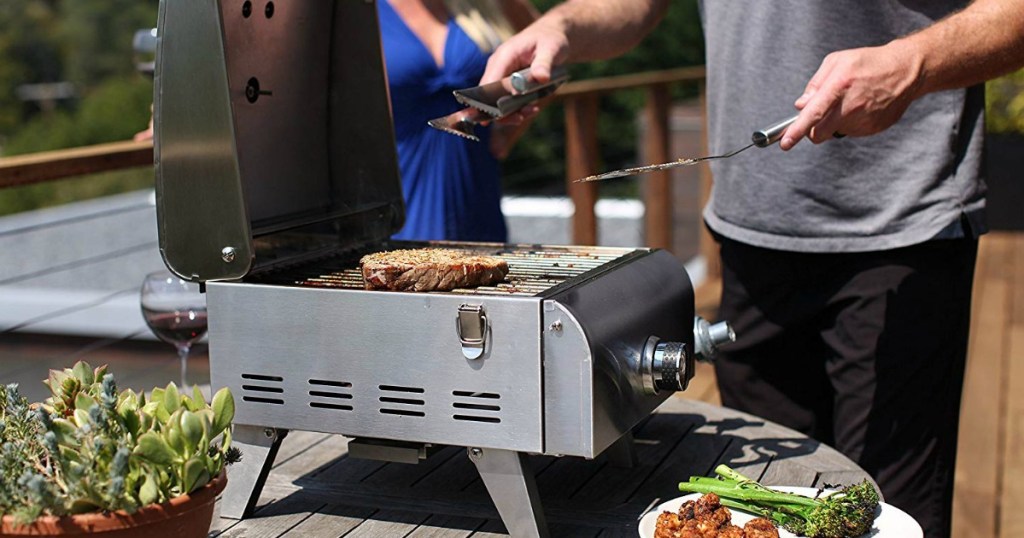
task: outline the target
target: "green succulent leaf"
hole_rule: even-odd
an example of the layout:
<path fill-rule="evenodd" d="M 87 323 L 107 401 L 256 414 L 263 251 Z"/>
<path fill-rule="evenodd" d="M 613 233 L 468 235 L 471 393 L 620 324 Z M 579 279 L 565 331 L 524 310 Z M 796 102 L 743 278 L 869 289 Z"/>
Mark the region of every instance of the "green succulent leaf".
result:
<path fill-rule="evenodd" d="M 53 397 L 59 398 L 61 394 L 61 387 L 63 387 L 64 381 L 68 378 L 68 374 L 62 370 L 50 369 L 48 380 L 43 383 L 50 389 L 50 391 Z"/>
<path fill-rule="evenodd" d="M 229 389 L 225 387 L 219 390 L 214 396 L 212 402 L 212 408 L 214 413 L 214 417 L 212 426 L 211 437 L 218 435 L 229 427 L 234 417 L 235 411 L 235 407 L 233 397 Z"/>
<path fill-rule="evenodd" d="M 138 414 L 139 420 L 140 422 L 138 430 L 140 434 L 149 431 L 153 428 L 154 422 L 154 417 L 150 415 L 143 412 Z"/>
<path fill-rule="evenodd" d="M 175 453 L 164 439 L 157 433 L 151 431 L 144 434 L 138 438 L 138 444 L 134 450 L 134 454 L 146 461 L 159 465 L 166 465 L 172 463 L 175 458 Z"/>
<path fill-rule="evenodd" d="M 174 413 L 181 405 L 181 398 L 176 385 L 172 382 L 166 386 L 164 394 L 163 404 L 168 413 Z"/>
<path fill-rule="evenodd" d="M 163 435 L 167 443 L 175 453 L 183 456 L 187 454 L 186 448 L 186 444 L 179 425 L 176 423 L 169 426 L 163 433 Z"/>
<path fill-rule="evenodd" d="M 193 385 L 193 389 L 192 400 L 198 405 L 198 409 L 193 409 L 193 411 L 200 409 L 204 409 L 209 407 L 206 402 L 205 398 L 202 393 L 198 385 Z"/>
<path fill-rule="evenodd" d="M 154 503 L 158 501 L 160 497 L 160 494 L 158 482 L 153 473 L 146 473 L 142 486 L 139 493 L 139 499 L 142 505 L 146 505 Z"/>
<path fill-rule="evenodd" d="M 94 405 L 98 402 L 97 401 L 84 392 L 79 392 L 76 397 L 74 402 L 75 408 L 87 411 Z"/>
<path fill-rule="evenodd" d="M 73 415 L 74 423 L 80 428 L 90 423 L 88 411 L 83 409 L 74 409 Z"/>
<path fill-rule="evenodd" d="M 162 405 L 164 399 L 165 393 L 165 389 L 161 388 L 154 388 L 151 392 L 149 400 L 150 403 L 156 402 Z"/>
<path fill-rule="evenodd" d="M 154 423 L 165 424 L 170 420 L 170 413 L 162 402 L 158 402 L 153 407 L 153 413 Z"/>
<path fill-rule="evenodd" d="M 157 415 L 157 410 L 162 407 L 162 403 L 158 401 L 150 401 L 142 406 L 141 409 L 144 414 L 154 417 Z"/>
<path fill-rule="evenodd" d="M 198 416 L 190 411 L 186 410 L 181 414 L 180 423 L 182 436 L 190 453 L 195 451 L 196 447 L 199 445 L 204 434 L 204 429 L 202 421 Z"/>
<path fill-rule="evenodd" d="M 203 461 L 198 458 L 192 458 L 185 463 L 183 477 L 183 484 L 184 486 L 183 493 L 190 493 L 196 489 L 206 484 L 209 480 L 209 474 Z"/>
<path fill-rule="evenodd" d="M 76 425 L 66 419 L 58 418 L 52 421 L 51 430 L 56 436 L 57 442 L 62 445 L 77 445 L 77 441 L 75 438 Z"/>
<path fill-rule="evenodd" d="M 81 381 L 81 384 L 87 386 L 93 384 L 95 380 L 93 368 L 85 361 L 78 361 L 72 368 L 72 373 L 77 379 Z"/>

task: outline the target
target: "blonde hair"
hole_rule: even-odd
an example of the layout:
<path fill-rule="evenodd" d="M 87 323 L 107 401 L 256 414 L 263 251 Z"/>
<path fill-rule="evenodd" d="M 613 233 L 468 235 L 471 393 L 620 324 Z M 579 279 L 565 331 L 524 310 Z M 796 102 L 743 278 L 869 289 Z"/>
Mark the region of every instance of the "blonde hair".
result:
<path fill-rule="evenodd" d="M 502 0 L 444 0 L 445 6 L 465 33 L 472 39 L 483 52 L 490 53 L 499 45 L 517 32 L 509 20 L 502 6 Z"/>

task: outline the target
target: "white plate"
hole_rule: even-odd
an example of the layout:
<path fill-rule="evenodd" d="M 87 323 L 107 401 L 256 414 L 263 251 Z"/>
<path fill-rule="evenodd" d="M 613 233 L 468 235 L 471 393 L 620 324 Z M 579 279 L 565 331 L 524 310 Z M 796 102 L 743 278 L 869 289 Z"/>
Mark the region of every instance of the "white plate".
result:
<path fill-rule="evenodd" d="M 863 536 L 867 538 L 923 538 L 923 532 L 920 526 L 911 516 L 899 509 L 883 502 L 880 506 L 880 511 L 877 516 L 871 531 Z M 676 512 L 685 501 L 697 499 L 702 495 L 695 493 L 680 497 L 664 502 L 644 516 L 639 523 L 639 538 L 653 538 L 656 527 L 657 518 L 663 511 Z M 813 497 L 817 494 L 818 488 L 798 487 L 779 487 L 771 486 L 773 489 Z M 756 516 L 740 510 L 730 509 L 732 513 L 732 523 L 741 527 Z M 779 527 L 779 534 L 781 538 L 796 538 L 793 534 Z"/>

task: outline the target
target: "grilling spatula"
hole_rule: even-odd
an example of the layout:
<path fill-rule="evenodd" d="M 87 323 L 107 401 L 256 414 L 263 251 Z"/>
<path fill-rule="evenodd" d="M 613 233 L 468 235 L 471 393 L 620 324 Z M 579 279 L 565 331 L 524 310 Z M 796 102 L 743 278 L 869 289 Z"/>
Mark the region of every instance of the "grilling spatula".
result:
<path fill-rule="evenodd" d="M 552 70 L 551 79 L 545 83 L 537 83 L 531 79 L 529 69 L 525 69 L 514 73 L 506 79 L 479 86 L 454 91 L 455 100 L 467 107 L 446 116 L 429 120 L 427 124 L 439 130 L 476 141 L 480 141 L 474 131 L 475 124 L 500 119 L 519 110 L 523 107 L 555 92 L 559 86 L 569 78 L 565 67 L 557 67 Z M 515 93 L 510 93 L 506 87 L 512 86 Z"/>
<path fill-rule="evenodd" d="M 743 147 L 724 154 L 694 158 L 686 158 L 666 163 L 623 169 L 586 177 L 574 182 L 588 182 L 628 176 L 649 172 L 671 169 L 677 167 L 694 165 L 704 161 L 730 158 L 754 146 L 765 148 L 780 140 L 786 129 L 796 120 L 798 116 L 794 116 L 788 119 L 761 130 L 756 131 L 752 134 L 751 143 Z"/>

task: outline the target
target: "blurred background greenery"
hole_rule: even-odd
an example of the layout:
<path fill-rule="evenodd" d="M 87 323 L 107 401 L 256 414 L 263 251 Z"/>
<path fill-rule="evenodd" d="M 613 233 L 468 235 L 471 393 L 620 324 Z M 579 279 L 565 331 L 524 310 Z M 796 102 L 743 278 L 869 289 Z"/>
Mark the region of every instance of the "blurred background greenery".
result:
<path fill-rule="evenodd" d="M 148 123 L 153 80 L 135 70 L 131 38 L 136 30 L 155 26 L 158 0 L 0 0 L 0 157 L 129 139 Z M 570 71 L 575 80 L 703 64 L 704 53 L 696 0 L 674 0 L 665 21 L 633 51 L 616 60 L 573 66 Z M 564 194 L 564 138 L 562 106 L 548 106 L 504 163 L 505 191 L 511 194 Z M 0 215 L 80 199 L 152 186 L 152 169 L 142 169 L 98 175 L 85 180 L 71 180 L 26 187 L 0 190 Z M 602 97 L 599 131 L 601 167 L 610 169 L 633 164 L 637 158 L 636 124 L 645 97 L 641 91 L 625 91 Z M 1024 71 L 989 84 L 989 126 L 995 132 L 1024 132 Z M 635 196 L 636 182 L 617 182 L 602 190 L 602 196 Z M 674 98 L 695 97 L 697 88 L 676 87 Z M 46 89 L 61 88 L 65 94 L 55 98 L 40 98 Z M 541 11 L 555 5 L 559 0 L 534 0 Z"/>

